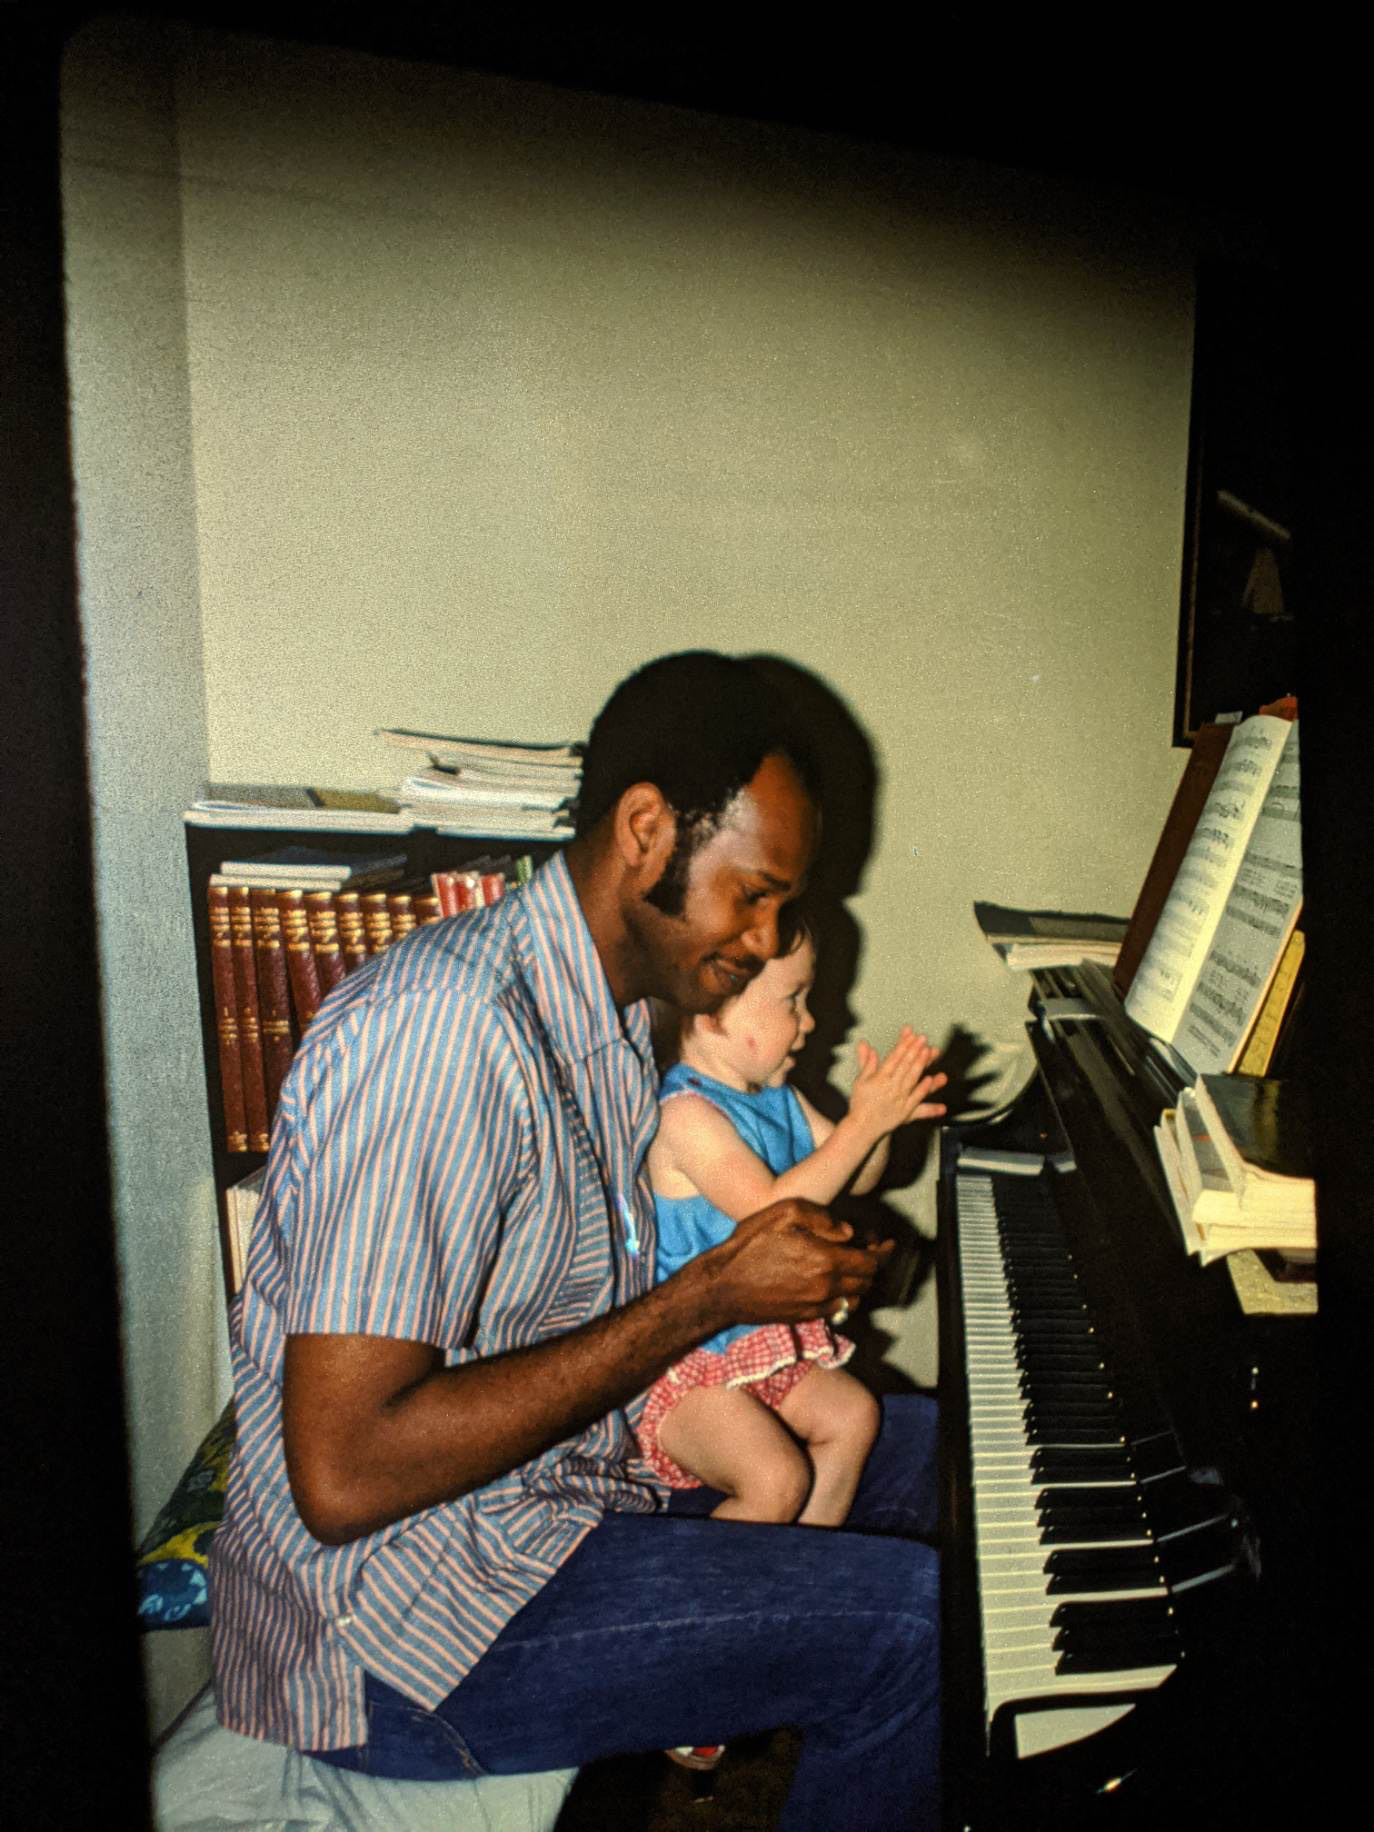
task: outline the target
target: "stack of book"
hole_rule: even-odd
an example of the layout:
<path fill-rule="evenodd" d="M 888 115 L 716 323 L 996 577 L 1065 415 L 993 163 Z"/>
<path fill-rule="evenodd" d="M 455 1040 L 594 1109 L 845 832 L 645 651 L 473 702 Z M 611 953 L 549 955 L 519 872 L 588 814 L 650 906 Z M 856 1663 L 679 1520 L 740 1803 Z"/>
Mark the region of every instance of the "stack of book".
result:
<path fill-rule="evenodd" d="M 572 814 L 581 781 L 581 746 L 572 743 L 524 744 L 452 738 L 388 728 L 377 733 L 386 743 L 410 752 L 415 768 L 396 789 L 386 791 L 417 825 L 433 827 L 441 832 L 483 837 L 530 837 L 555 840 L 572 837 Z"/>
<path fill-rule="evenodd" d="M 273 830 L 304 830 L 313 828 L 335 832 L 403 834 L 413 831 L 414 819 L 391 798 L 369 792 L 286 785 L 252 784 L 210 784 L 205 796 L 195 801 L 183 816 L 186 824 L 198 827 Z"/>
<path fill-rule="evenodd" d="M 330 991 L 350 973 L 420 925 L 494 901 L 532 874 L 531 860 L 506 856 L 477 860 L 465 871 L 405 879 L 405 855 L 398 852 L 359 857 L 290 845 L 252 858 L 227 859 L 208 881 L 210 948 L 227 1151 L 265 1152 L 280 1089 L 301 1037 Z"/>
<path fill-rule="evenodd" d="M 985 937 L 1008 967 L 1025 970 L 1080 964 L 1087 960 L 1113 967 L 1127 929 L 1126 919 L 1091 913 L 1015 909 L 979 900 L 974 903 L 975 916 Z"/>
<path fill-rule="evenodd" d="M 1275 1251 L 1298 1263 L 1313 1260 L 1316 1248 L 1316 1205 L 1301 1085 L 1291 1081 L 1225 1073 L 1207 1073 L 1181 1092 L 1176 1108 L 1165 1109 L 1155 1130 L 1156 1144 L 1186 1245 L 1203 1263 L 1242 1249 Z"/>

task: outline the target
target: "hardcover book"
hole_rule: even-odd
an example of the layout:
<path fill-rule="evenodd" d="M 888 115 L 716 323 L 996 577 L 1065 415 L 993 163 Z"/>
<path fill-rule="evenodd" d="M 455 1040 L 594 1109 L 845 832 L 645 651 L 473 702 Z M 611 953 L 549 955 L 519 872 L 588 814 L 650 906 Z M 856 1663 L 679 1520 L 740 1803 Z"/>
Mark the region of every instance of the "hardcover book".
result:
<path fill-rule="evenodd" d="M 250 887 L 250 903 L 257 976 L 260 1030 L 262 1041 L 268 1126 L 276 1110 L 278 1094 L 294 1054 L 288 973 L 275 890 L 266 886 Z"/>
<path fill-rule="evenodd" d="M 260 1026 L 255 953 L 249 887 L 231 884 L 228 888 L 230 927 L 247 1132 L 247 1150 L 266 1151 L 270 1140 L 265 1071 Z"/>
<path fill-rule="evenodd" d="M 298 1034 L 303 1034 L 318 1010 L 323 994 L 310 934 L 308 913 L 304 901 L 304 892 L 298 888 L 282 888 L 275 892 L 280 916 L 289 983 L 295 1011 Z"/>
<path fill-rule="evenodd" d="M 365 938 L 369 956 L 384 951 L 391 943 L 390 917 L 386 893 L 382 891 L 368 891 L 360 893 Z"/>
<path fill-rule="evenodd" d="M 345 967 L 332 892 L 328 890 L 305 891 L 303 897 L 323 999 L 345 976 Z"/>
<path fill-rule="evenodd" d="M 361 856 L 293 844 L 245 859 L 227 860 L 220 866 L 221 875 L 230 882 L 269 883 L 278 886 L 333 889 L 346 885 L 358 888 L 394 881 L 402 875 L 406 855 L 392 851 Z"/>
<path fill-rule="evenodd" d="M 346 974 L 350 973 L 365 962 L 368 952 L 365 934 L 360 892 L 351 888 L 337 891 L 333 897 L 340 945 Z"/>
<path fill-rule="evenodd" d="M 247 1127 L 238 1026 L 238 1006 L 231 933 L 228 886 L 210 884 L 208 888 L 211 975 L 215 1001 L 217 1043 L 227 1150 L 232 1154 L 248 1150 Z"/>

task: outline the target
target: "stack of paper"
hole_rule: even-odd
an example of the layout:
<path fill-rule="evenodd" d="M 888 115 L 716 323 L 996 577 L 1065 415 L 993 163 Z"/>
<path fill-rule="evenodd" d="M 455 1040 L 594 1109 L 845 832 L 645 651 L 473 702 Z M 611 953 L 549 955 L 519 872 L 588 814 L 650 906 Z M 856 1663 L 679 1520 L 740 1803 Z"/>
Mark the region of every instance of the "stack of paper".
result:
<path fill-rule="evenodd" d="M 415 823 L 445 832 L 484 836 L 567 838 L 573 833 L 572 813 L 581 779 L 580 747 L 569 743 L 531 745 L 444 737 L 398 730 L 383 730 L 376 734 L 390 744 L 417 754 L 418 767 L 394 790 L 387 790 Z"/>

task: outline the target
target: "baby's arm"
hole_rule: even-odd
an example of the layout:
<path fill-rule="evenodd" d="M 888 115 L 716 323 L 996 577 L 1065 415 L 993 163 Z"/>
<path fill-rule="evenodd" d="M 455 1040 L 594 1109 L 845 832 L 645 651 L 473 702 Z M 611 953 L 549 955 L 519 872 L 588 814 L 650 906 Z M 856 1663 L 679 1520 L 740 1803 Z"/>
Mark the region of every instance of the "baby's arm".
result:
<path fill-rule="evenodd" d="M 886 1161 L 885 1142 L 888 1132 L 911 1119 L 939 1116 L 944 1106 L 927 1102 L 925 1096 L 945 1083 L 945 1076 L 926 1073 L 936 1052 L 907 1028 L 888 1057 L 880 1061 L 867 1044 L 860 1044 L 860 1072 L 848 1114 L 834 1126 L 803 1100 L 817 1148 L 789 1170 L 776 1175 L 741 1138 L 725 1114 L 702 1096 L 683 1091 L 664 1102 L 659 1131 L 649 1155 L 653 1188 L 665 1197 L 699 1192 L 735 1221 L 783 1197 L 803 1197 L 821 1204 L 831 1202 L 860 1170 L 870 1188 Z"/>

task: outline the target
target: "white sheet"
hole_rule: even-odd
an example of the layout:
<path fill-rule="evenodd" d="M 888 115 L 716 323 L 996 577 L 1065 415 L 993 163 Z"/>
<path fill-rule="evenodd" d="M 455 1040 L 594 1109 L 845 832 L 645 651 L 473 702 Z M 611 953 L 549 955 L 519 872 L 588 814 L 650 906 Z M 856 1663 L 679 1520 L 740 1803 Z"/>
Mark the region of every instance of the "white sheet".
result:
<path fill-rule="evenodd" d="M 217 1724 L 212 1693 L 207 1686 L 160 1749 L 152 1767 L 156 1832 L 225 1832 L 229 1828 L 253 1828 L 258 1832 L 314 1832 L 321 1827 L 355 1832 L 551 1832 L 577 1770 L 443 1783 L 387 1781 L 338 1769 L 282 1747 L 238 1735 Z"/>

